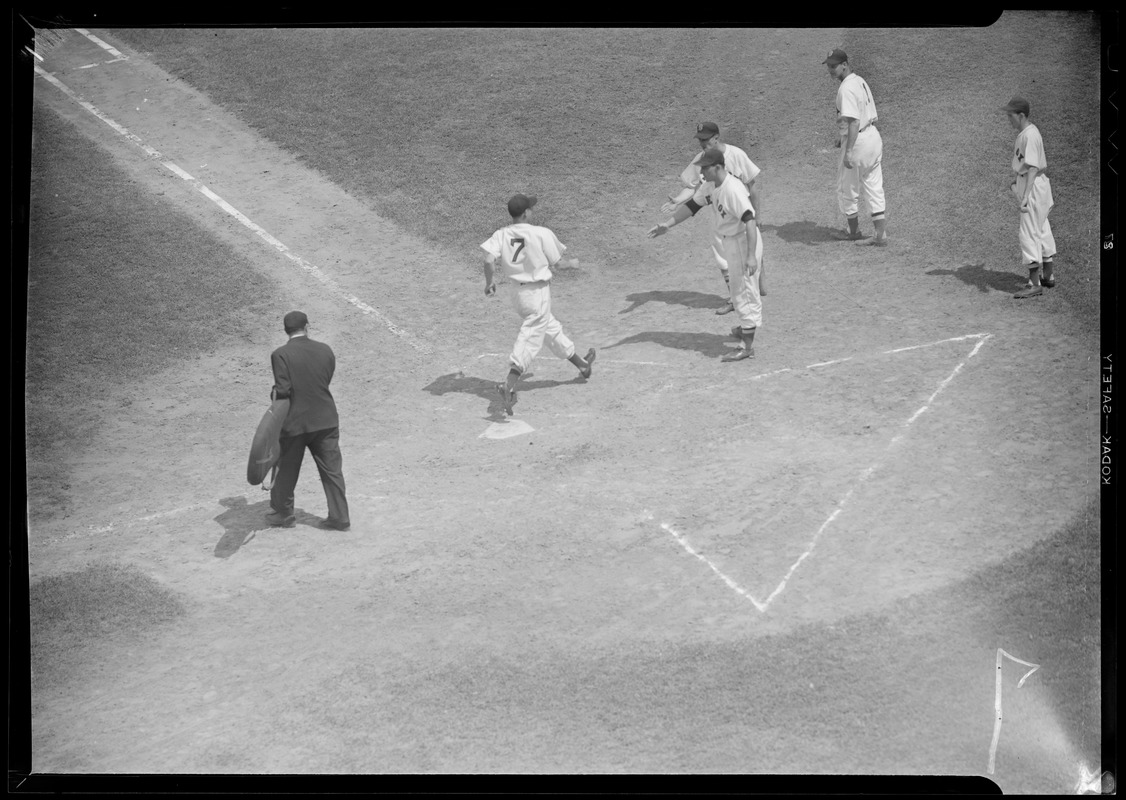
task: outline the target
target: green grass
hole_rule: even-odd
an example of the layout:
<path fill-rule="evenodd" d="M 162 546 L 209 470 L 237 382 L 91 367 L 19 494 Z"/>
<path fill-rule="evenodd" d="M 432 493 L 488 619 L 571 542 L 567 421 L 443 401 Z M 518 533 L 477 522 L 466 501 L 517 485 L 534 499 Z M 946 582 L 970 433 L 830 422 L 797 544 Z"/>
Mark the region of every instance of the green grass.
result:
<path fill-rule="evenodd" d="M 65 453 L 88 443 L 103 418 L 131 402 L 126 384 L 218 347 L 231 338 L 246 334 L 267 309 L 275 284 L 254 270 L 250 263 L 202 229 L 174 205 L 140 186 L 113 164 L 110 157 L 53 112 L 37 104 L 34 112 L 25 397 L 30 502 L 45 514 L 59 511 L 68 503 Z"/>
<path fill-rule="evenodd" d="M 173 593 L 132 565 L 92 564 L 84 569 L 48 577 L 31 585 L 29 599 L 32 636 L 32 667 L 36 682 L 42 687 L 63 681 L 88 662 L 92 647 L 109 639 L 140 636 L 157 627 L 174 621 L 185 613 L 185 607 Z"/>

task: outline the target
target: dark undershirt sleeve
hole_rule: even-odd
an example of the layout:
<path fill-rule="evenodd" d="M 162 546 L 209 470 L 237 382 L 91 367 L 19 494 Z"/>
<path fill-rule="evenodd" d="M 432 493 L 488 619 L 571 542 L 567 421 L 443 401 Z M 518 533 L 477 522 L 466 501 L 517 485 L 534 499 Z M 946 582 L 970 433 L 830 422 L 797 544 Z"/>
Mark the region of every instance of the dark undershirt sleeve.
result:
<path fill-rule="evenodd" d="M 693 199 L 688 199 L 685 204 L 685 207 L 688 208 L 693 216 L 703 207 L 696 203 Z"/>
<path fill-rule="evenodd" d="M 748 210 L 741 216 L 741 221 L 746 222 L 750 221 L 755 219 L 754 211 Z"/>

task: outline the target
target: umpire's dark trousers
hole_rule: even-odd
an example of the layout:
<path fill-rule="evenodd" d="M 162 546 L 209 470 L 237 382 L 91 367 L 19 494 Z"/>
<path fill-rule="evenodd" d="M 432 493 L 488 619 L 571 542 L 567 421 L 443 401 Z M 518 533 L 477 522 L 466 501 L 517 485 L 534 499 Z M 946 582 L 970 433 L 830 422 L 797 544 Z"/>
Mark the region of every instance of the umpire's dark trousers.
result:
<path fill-rule="evenodd" d="M 294 514 L 294 494 L 306 448 L 311 452 L 319 472 L 327 500 L 329 519 L 341 523 L 350 523 L 350 518 L 345 493 L 345 483 L 342 471 L 342 457 L 339 447 L 339 427 L 334 427 L 288 437 L 280 437 L 280 455 L 276 477 L 271 490 L 271 505 L 275 511 L 287 516 Z"/>

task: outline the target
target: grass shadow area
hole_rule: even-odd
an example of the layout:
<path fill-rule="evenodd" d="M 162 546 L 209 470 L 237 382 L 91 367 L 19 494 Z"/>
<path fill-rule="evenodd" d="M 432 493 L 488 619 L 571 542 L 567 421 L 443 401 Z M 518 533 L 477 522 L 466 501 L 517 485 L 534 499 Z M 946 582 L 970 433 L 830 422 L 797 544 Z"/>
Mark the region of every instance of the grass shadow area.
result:
<path fill-rule="evenodd" d="M 31 659 L 34 682 L 41 689 L 64 682 L 72 675 L 96 661 L 90 654 L 109 643 L 119 647 L 124 640 L 141 636 L 180 618 L 186 613 L 185 605 L 174 593 L 132 565 L 110 563 L 91 565 L 81 570 L 45 578 L 30 585 Z"/>
<path fill-rule="evenodd" d="M 46 517 L 65 511 L 70 502 L 66 455 L 88 444 L 103 418 L 122 415 L 133 401 L 128 384 L 214 349 L 233 338 L 249 338 L 257 320 L 274 308 L 275 283 L 172 204 L 137 184 L 113 164 L 111 157 L 48 108 L 38 103 L 34 111 L 25 390 L 28 496 L 34 517 Z"/>

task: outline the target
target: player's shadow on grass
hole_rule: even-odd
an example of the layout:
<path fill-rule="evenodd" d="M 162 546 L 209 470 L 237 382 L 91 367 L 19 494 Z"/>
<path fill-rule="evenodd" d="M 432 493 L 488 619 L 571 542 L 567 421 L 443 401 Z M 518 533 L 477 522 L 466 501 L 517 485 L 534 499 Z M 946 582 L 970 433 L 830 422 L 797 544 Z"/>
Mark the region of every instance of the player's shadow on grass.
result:
<path fill-rule="evenodd" d="M 436 396 L 441 396 L 451 392 L 469 394 L 488 401 L 487 419 L 494 421 L 508 419 L 496 387 L 500 380 L 490 380 L 466 375 L 459 371 L 438 377 L 422 389 Z M 517 394 L 528 391 L 585 382 L 581 375 L 567 381 L 553 380 L 529 380 L 534 373 L 528 371 L 521 379 L 517 386 Z"/>
<path fill-rule="evenodd" d="M 626 345 L 651 342 L 669 348 L 695 351 L 709 357 L 718 358 L 731 350 L 736 341 L 730 336 L 708 333 L 696 333 L 661 331 L 648 331 L 629 336 L 616 343 L 605 346 L 601 349 L 606 350 Z"/>
<path fill-rule="evenodd" d="M 234 496 L 221 499 L 219 503 L 227 509 L 213 519 L 224 528 L 224 533 L 215 547 L 214 554 L 216 558 L 228 558 L 254 538 L 257 532 L 265 530 L 274 530 L 265 520 L 265 515 L 271 512 L 269 496 L 263 491 L 263 500 L 250 505 L 245 497 Z M 315 525 L 320 518 L 297 509 L 295 513 L 297 524 Z M 278 531 L 287 530 L 278 527 Z"/>
<path fill-rule="evenodd" d="M 787 242 L 811 245 L 828 244 L 840 244 L 839 240 L 833 238 L 833 234 L 840 229 L 823 226 L 807 221 L 788 222 L 782 225 L 762 225 L 763 230 L 773 230 L 779 238 Z"/>
<path fill-rule="evenodd" d="M 927 271 L 926 275 L 941 276 L 954 276 L 966 284 L 977 287 L 981 293 L 988 293 L 991 289 L 1008 293 L 1024 288 L 1028 279 L 1011 271 L 999 271 L 987 269 L 983 262 L 964 264 L 954 269 L 936 269 Z"/>
<path fill-rule="evenodd" d="M 727 298 L 716 294 L 711 294 L 692 291 L 666 291 L 657 290 L 626 295 L 626 299 L 633 304 L 617 313 L 626 314 L 649 302 L 661 302 L 671 305 L 682 305 L 690 308 L 713 309 L 720 309 L 727 303 Z"/>

